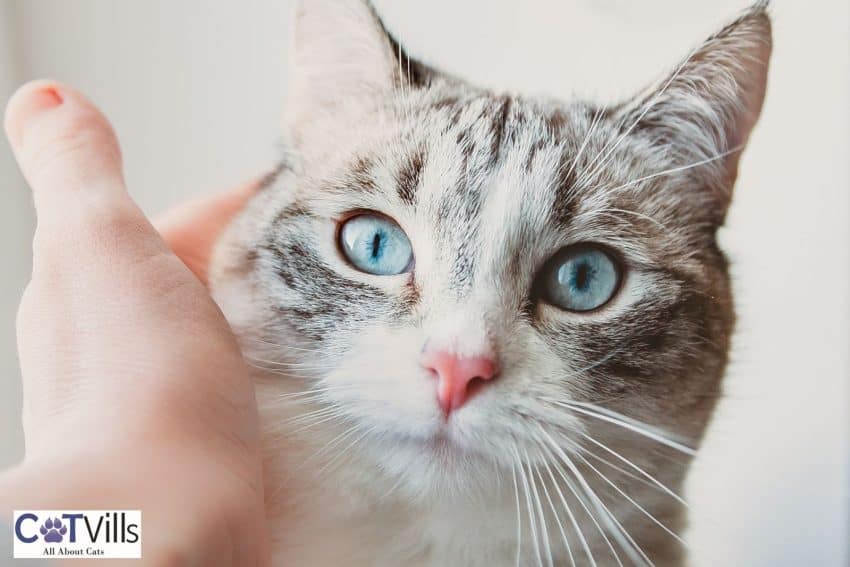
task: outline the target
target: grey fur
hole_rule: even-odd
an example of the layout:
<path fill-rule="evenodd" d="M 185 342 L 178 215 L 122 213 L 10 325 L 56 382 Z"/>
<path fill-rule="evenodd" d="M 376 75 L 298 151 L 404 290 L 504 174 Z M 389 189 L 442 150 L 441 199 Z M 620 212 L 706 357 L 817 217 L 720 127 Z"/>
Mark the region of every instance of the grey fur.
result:
<path fill-rule="evenodd" d="M 632 100 L 612 108 L 486 92 L 410 59 L 384 30 L 371 7 L 359 0 L 346 1 L 343 21 L 330 0 L 300 1 L 295 87 L 290 118 L 289 161 L 231 227 L 219 247 L 212 280 L 215 294 L 257 370 L 257 386 L 266 439 L 267 489 L 277 563 L 290 565 L 510 565 L 518 548 L 520 564 L 570 563 L 558 525 L 563 526 L 577 564 L 588 564 L 576 524 L 599 565 L 614 564 L 615 549 L 624 563 L 641 561 L 644 553 L 658 565 L 677 565 L 684 559 L 683 546 L 592 470 L 595 465 L 667 528 L 680 534 L 686 523 L 683 504 L 645 478 L 647 474 L 673 492 L 681 491 L 690 456 L 674 449 L 680 441 L 697 447 L 719 395 L 734 319 L 727 266 L 714 238 L 729 205 L 741 150 L 761 109 L 771 38 L 765 3 L 759 3 L 696 50 L 671 75 Z M 534 288 L 542 266 L 563 247 L 588 242 L 607 247 L 621 260 L 626 277 L 615 300 L 595 313 L 573 314 L 543 303 Z M 455 417 L 447 434 L 416 356 L 427 340 L 441 340 L 460 353 L 486 342 L 500 354 L 502 374 Z M 417 258 L 413 273 L 381 278 L 355 271 L 336 250 L 336 225 L 354 210 L 375 210 L 396 220 L 410 238 Z M 666 432 L 667 444 L 575 409 L 601 407 Z M 336 48 L 366 56 L 364 60 L 345 60 L 338 71 L 310 65 L 333 62 Z M 515 500 L 536 489 L 540 507 L 520 501 L 521 542 L 517 542 Z M 609 508 L 633 541 L 604 519 L 599 503 Z M 546 440 L 549 434 L 576 463 L 573 471 Z M 316 91 L 336 77 L 345 96 Z M 642 473 L 607 452 L 609 448 L 635 463 Z M 588 496 L 578 471 L 601 500 Z M 335 29 L 332 46 L 319 37 Z M 363 84 L 357 83 L 356 65 L 363 65 Z M 573 486 L 549 470 L 562 469 Z"/>

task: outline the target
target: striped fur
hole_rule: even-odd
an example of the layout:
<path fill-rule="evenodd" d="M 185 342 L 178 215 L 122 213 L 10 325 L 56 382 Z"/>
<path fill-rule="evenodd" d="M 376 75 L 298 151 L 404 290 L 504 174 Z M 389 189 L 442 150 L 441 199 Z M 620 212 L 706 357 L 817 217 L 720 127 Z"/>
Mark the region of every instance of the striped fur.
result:
<path fill-rule="evenodd" d="M 401 565 L 466 566 L 523 564 L 571 564 L 559 523 L 578 565 L 590 564 L 578 531 L 599 565 L 617 564 L 605 535 L 624 563 L 640 562 L 637 547 L 659 565 L 678 565 L 684 548 L 580 460 L 591 451 L 606 456 L 586 435 L 626 457 L 672 491 L 680 491 L 690 458 L 641 435 L 557 405 L 558 401 L 597 404 L 698 445 L 719 394 L 734 318 L 726 260 L 714 240 L 730 202 L 740 152 L 760 111 L 772 38 L 764 3 L 759 3 L 702 45 L 660 83 L 621 105 L 610 107 L 488 92 L 409 59 L 364 1 L 301 0 L 298 10 L 287 163 L 256 197 L 220 242 L 213 275 L 214 293 L 255 367 L 266 445 L 267 497 L 277 565 Z M 620 257 L 626 274 L 617 298 L 598 312 L 569 314 L 539 300 L 534 279 L 548 259 L 565 246 L 587 242 L 603 245 Z M 357 210 L 376 210 L 394 219 L 410 237 L 416 258 L 413 273 L 381 278 L 356 271 L 342 259 L 335 243 L 339 221 Z M 500 355 L 502 374 L 445 426 L 435 400 L 434 384 L 416 361 L 425 341 L 439 340 L 461 354 L 492 343 Z M 674 533 L 685 527 L 683 504 L 639 477 L 589 460 Z M 634 541 L 630 554 L 586 497 L 578 499 L 550 468 L 566 468 L 546 447 L 546 434 L 556 440 Z M 541 508 L 529 514 L 519 478 L 535 485 Z"/>

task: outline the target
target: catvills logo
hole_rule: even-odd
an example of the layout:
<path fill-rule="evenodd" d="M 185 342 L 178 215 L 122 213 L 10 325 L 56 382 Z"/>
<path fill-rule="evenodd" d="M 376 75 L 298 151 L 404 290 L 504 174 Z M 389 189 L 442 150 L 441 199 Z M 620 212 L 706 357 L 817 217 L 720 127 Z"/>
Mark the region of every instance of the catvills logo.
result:
<path fill-rule="evenodd" d="M 12 525 L 14 546 L 13 557 L 18 558 L 46 558 L 53 557 L 90 559 L 97 558 L 141 558 L 141 510 L 112 511 L 94 510 L 70 510 L 60 511 L 32 510 L 14 512 Z"/>

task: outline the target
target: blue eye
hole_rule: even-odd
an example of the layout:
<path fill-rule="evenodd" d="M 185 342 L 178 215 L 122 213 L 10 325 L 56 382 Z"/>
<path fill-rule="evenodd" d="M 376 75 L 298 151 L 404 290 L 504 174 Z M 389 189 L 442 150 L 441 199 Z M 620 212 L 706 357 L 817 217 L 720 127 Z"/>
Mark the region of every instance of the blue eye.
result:
<path fill-rule="evenodd" d="M 342 226 L 339 235 L 341 251 L 354 267 L 364 272 L 376 275 L 396 275 L 409 270 L 412 263 L 413 253 L 410 241 L 398 225 L 389 219 L 379 215 L 366 213 L 349 218 Z"/>
<path fill-rule="evenodd" d="M 582 246 L 569 249 L 557 255 L 542 274 L 543 279 L 540 283 L 542 298 L 549 303 L 566 310 L 580 312 L 591 311 L 607 303 L 619 288 L 620 280 L 620 269 L 611 255 L 599 248 Z"/>

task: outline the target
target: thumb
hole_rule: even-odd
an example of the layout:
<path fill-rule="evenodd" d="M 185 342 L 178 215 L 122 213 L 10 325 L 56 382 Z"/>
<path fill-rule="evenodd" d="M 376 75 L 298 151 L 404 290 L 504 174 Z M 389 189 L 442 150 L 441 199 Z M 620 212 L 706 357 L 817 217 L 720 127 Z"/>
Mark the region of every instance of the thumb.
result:
<path fill-rule="evenodd" d="M 5 126 L 8 137 L 23 174 L 32 188 L 39 218 L 66 215 L 89 203 L 101 199 L 129 201 L 124 186 L 120 151 L 113 131 L 105 117 L 82 95 L 72 88 L 50 81 L 35 81 L 22 86 L 10 99 L 5 113 Z"/>
<path fill-rule="evenodd" d="M 33 276 L 46 270 L 68 277 L 84 265 L 96 277 L 98 269 L 115 274 L 117 262 L 130 267 L 140 259 L 168 252 L 167 246 L 126 191 L 122 171 L 122 161 L 117 139 L 107 119 L 81 94 L 73 88 L 51 81 L 35 81 L 22 86 L 10 99 L 5 113 L 5 129 L 21 170 L 32 190 L 38 221 L 33 247 Z"/>

